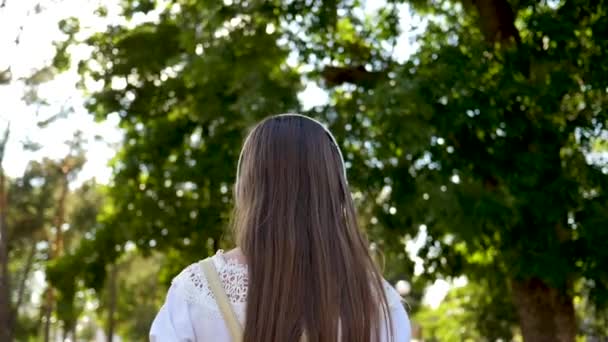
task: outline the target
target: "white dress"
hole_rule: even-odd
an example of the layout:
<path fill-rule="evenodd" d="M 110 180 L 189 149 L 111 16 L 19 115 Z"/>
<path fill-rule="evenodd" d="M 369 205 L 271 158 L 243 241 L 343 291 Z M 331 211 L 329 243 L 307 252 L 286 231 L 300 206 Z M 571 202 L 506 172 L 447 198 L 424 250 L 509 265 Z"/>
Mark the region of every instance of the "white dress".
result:
<path fill-rule="evenodd" d="M 152 325 L 150 333 L 150 341 L 156 342 L 232 342 L 228 329 L 222 317 L 221 313 L 198 262 L 187 267 L 177 276 L 173 280 L 164 304 L 158 313 Z M 241 324 L 244 325 L 248 280 L 247 266 L 225 258 L 221 250 L 212 258 L 228 297 Z M 385 291 L 388 299 L 393 328 L 394 342 L 405 342 L 410 341 L 411 330 L 409 320 L 399 295 L 396 290 L 385 282 Z"/>

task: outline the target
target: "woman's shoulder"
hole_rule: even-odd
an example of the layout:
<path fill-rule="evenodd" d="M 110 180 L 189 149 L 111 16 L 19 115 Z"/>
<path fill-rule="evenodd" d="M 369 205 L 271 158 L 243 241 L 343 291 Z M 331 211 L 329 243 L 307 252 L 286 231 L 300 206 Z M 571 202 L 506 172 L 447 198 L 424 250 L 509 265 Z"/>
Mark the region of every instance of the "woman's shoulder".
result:
<path fill-rule="evenodd" d="M 215 307 L 215 300 L 201 266 L 202 259 L 184 268 L 172 281 L 172 286 L 175 290 L 183 299 L 189 303 L 198 304 Z M 231 302 L 236 303 L 244 303 L 247 290 L 247 267 L 231 258 L 226 258 L 223 251 L 219 250 L 217 253 L 209 258 L 214 264 L 227 295 Z"/>
<path fill-rule="evenodd" d="M 396 289 L 387 280 L 383 279 L 383 287 L 389 308 L 391 308 L 400 305 L 401 307 L 404 303 L 404 301 L 402 297 Z"/>
<path fill-rule="evenodd" d="M 226 252 L 220 250 L 214 255 L 209 258 L 214 264 L 220 278 L 223 287 L 230 301 L 234 304 L 245 304 L 247 299 L 248 279 L 248 268 L 240 251 L 236 250 Z M 202 269 L 200 260 L 184 268 L 172 281 L 172 286 L 176 291 L 186 302 L 196 304 L 201 304 L 205 306 L 216 307 L 215 299 Z M 394 287 L 387 281 L 383 279 L 383 288 L 389 307 L 393 307 L 399 305 L 403 305 L 403 299 Z"/>

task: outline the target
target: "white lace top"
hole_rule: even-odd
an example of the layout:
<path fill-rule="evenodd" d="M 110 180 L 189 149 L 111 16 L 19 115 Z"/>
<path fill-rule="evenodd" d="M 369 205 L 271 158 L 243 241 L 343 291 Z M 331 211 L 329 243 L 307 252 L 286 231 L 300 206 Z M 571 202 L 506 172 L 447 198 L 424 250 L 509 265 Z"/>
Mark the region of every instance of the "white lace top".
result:
<path fill-rule="evenodd" d="M 179 275 L 175 277 L 169 290 L 164 304 L 157 315 L 151 327 L 150 338 L 151 342 L 231 342 L 230 334 L 223 320 L 221 313 L 207 282 L 199 263 L 194 263 L 183 270 Z M 218 272 L 223 286 L 241 324 L 245 324 L 245 311 L 247 298 L 248 278 L 247 266 L 225 258 L 222 251 L 218 251 L 212 259 Z M 394 342 L 410 341 L 410 323 L 400 297 L 394 288 L 385 281 L 385 289 L 389 305 L 393 328 Z"/>

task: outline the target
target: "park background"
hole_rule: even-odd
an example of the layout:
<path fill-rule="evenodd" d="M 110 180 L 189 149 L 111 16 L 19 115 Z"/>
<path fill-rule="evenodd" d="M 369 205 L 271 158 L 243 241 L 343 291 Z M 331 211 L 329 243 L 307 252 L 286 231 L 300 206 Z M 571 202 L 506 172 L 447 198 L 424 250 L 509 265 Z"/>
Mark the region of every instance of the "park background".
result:
<path fill-rule="evenodd" d="M 232 203 L 231 191 L 239 149 L 248 128 L 263 117 L 284 112 L 300 112 L 323 121 L 334 133 L 343 149 L 360 220 L 381 260 L 387 278 L 404 296 L 417 338 L 426 341 L 605 341 L 608 337 L 608 56 L 608 2 L 575 0 L 109 0 L 0 0 L 0 341 L 143 341 L 173 276 L 187 265 L 231 244 L 226 232 Z"/>

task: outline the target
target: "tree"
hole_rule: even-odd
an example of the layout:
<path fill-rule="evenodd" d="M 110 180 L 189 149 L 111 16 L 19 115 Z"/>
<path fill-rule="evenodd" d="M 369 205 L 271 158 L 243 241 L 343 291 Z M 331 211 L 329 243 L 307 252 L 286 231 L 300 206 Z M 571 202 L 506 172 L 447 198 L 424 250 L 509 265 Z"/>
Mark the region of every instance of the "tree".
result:
<path fill-rule="evenodd" d="M 110 312 L 110 307 L 114 305 L 112 323 L 108 322 L 109 318 L 104 323 L 108 326 L 113 325 L 114 333 L 127 340 L 145 340 L 149 338 L 149 330 L 158 308 L 162 304 L 165 294 L 165 288 L 160 283 L 157 275 L 164 262 L 164 257 L 158 254 L 143 258 L 137 251 L 133 250 L 124 254 L 111 268 L 110 272 L 114 271 L 113 275 L 108 277 L 106 287 L 112 286 L 113 280 L 117 295 L 114 299 L 110 298 L 112 292 L 107 287 L 100 298 L 99 317 L 107 317 L 106 312 Z"/>
<path fill-rule="evenodd" d="M 6 177 L 2 163 L 4 160 L 6 147 L 9 142 L 10 122 L 10 115 L 22 115 L 15 113 L 7 113 L 8 127 L 3 132 L 0 142 L 0 341 L 12 341 L 16 315 L 25 291 L 24 285 L 25 278 L 20 280 L 16 303 L 12 303 L 11 299 L 12 285 L 11 275 L 9 273 L 9 266 L 11 262 L 11 228 L 9 226 L 8 212 L 11 206 L 9 199 L 11 193 L 7 191 L 7 185 L 9 181 Z M 38 107 L 45 104 L 44 100 L 38 97 L 37 90 L 39 85 L 53 78 L 57 70 L 51 66 L 43 66 L 27 75 L 15 74 L 9 57 L 9 65 L 0 65 L 0 87 L 18 84 L 22 86 L 24 92 L 22 100 L 31 105 Z M 25 15 L 28 19 L 35 16 L 44 10 L 44 5 L 41 1 L 26 5 Z M 15 29 L 15 33 L 11 42 L 16 49 L 20 47 L 25 24 L 21 21 Z M 16 2 L 11 2 L 3 0 L 0 3 L 0 13 L 6 14 Z M 28 274 L 35 251 L 33 247 L 29 249 L 24 276 Z M 33 141 L 24 141 L 23 145 L 24 149 L 30 149 L 36 146 Z M 46 124 L 55 119 L 51 117 Z M 11 50 L 7 54 L 11 56 Z M 9 35 L 14 34 L 10 31 Z"/>
<path fill-rule="evenodd" d="M 229 205 L 228 188 L 234 177 L 224 160 L 236 160 L 244 129 L 267 113 L 298 110 L 297 91 L 300 86 L 298 75 L 286 66 L 288 49 L 276 45 L 277 34 L 266 34 L 267 21 L 246 20 L 234 32 L 238 45 L 227 39 L 214 39 L 214 28 L 201 29 L 200 35 L 204 35 L 208 43 L 200 44 L 192 39 L 183 41 L 182 33 L 191 35 L 204 17 L 221 8 L 199 8 L 199 4 L 185 5 L 180 13 L 163 15 L 164 21 L 158 25 L 146 24 L 133 31 L 118 27 L 111 28 L 113 35 L 95 35 L 89 39 L 100 51 L 109 52 L 117 47 L 124 50 L 119 58 L 102 53 L 96 54 L 100 59 L 82 63 L 81 69 L 88 74 L 88 64 L 112 62 L 121 70 L 120 75 L 92 72 L 90 76 L 107 86 L 107 102 L 96 96 L 89 108 L 102 119 L 107 113 L 118 111 L 126 122 L 133 122 L 125 131 L 129 143 L 116 160 L 115 167 L 122 174 L 116 176 L 110 192 L 115 212 L 102 223 L 104 229 L 95 238 L 104 251 L 89 258 L 91 269 L 98 272 L 115 259 L 127 241 L 132 241 L 144 252 L 154 249 L 179 249 L 184 257 L 173 267 L 178 268 L 203 253 L 219 246 Z M 117 96 L 124 91 L 130 93 L 129 111 L 120 109 L 122 100 Z M 136 78 L 137 88 L 126 83 L 120 90 L 113 90 L 111 84 L 124 83 L 128 77 Z M 219 11 L 214 26 L 233 15 Z M 175 77 L 182 72 L 182 64 L 191 68 L 187 78 Z M 156 84 L 165 82 L 172 85 L 158 94 Z M 196 51 L 204 49 L 209 58 L 197 58 Z M 144 46 L 156 46 L 155 50 L 139 54 Z M 96 279 L 96 287 L 103 283 L 104 271 Z M 276 16 L 270 9 L 265 15 L 270 20 Z M 125 187 L 135 186 L 137 191 L 124 191 Z M 234 60 L 234 65 L 224 63 L 227 59 Z M 257 68 L 248 67 L 255 60 Z M 107 106 L 107 112 L 97 105 Z M 130 16 L 128 7 L 124 14 Z"/>
<path fill-rule="evenodd" d="M 117 210 L 107 217 L 92 243 L 103 251 L 88 259 L 84 279 L 104 279 L 105 265 L 114 262 L 127 240 L 144 250 L 180 251 L 172 272 L 221 245 L 223 224 L 231 209 L 229 196 L 238 150 L 246 127 L 266 115 L 301 109 L 296 95 L 305 79 L 321 83 L 331 95 L 331 105 L 314 108 L 308 113 L 329 123 L 345 149 L 350 182 L 372 215 L 364 225 L 395 260 L 408 260 L 402 239 L 425 227 L 425 243 L 418 253 L 424 264 L 423 278 L 448 277 L 464 274 L 478 284 L 500 283 L 514 302 L 525 341 L 573 341 L 577 330 L 573 302 L 576 281 L 587 278 L 589 299 L 602 308 L 608 300 L 607 251 L 599 244 L 608 237 L 607 163 L 593 159 L 596 146 L 606 140 L 607 40 L 606 3 L 577 0 L 554 2 L 496 0 L 492 1 L 387 1 L 385 7 L 367 15 L 359 1 L 284 1 L 214 2 L 174 0 L 159 9 L 159 17 L 134 27 L 115 25 L 85 41 L 94 49 L 93 58 L 81 63 L 82 78 L 100 82 L 104 87 L 93 93 L 88 107 L 100 119 L 118 112 L 127 138 L 115 165 L 115 176 L 111 196 Z M 426 18 L 427 28 L 419 39 L 419 50 L 402 64 L 392 54 L 399 36 L 399 16 L 410 8 Z M 127 20 L 136 13 L 153 13 L 154 1 L 125 1 L 123 15 Z M 407 273 L 412 264 L 404 261 L 395 274 Z"/>
<path fill-rule="evenodd" d="M 532 3 L 514 9 L 526 26 L 518 35 L 489 47 L 486 43 L 489 35 L 461 18 L 447 14 L 448 29 L 432 24 L 417 55 L 420 65 L 413 63 L 401 70 L 401 78 L 414 72 L 414 87 L 388 85 L 384 93 L 391 98 L 408 99 L 426 116 L 431 132 L 425 158 L 428 164 L 419 170 L 413 169 L 419 193 L 429 204 L 424 221 L 433 239 L 423 251 L 429 269 L 434 270 L 457 266 L 473 278 L 492 278 L 497 274 L 507 279 L 519 316 L 524 339 L 534 341 L 573 341 L 576 331 L 573 303 L 573 282 L 581 277 L 592 278 L 602 283 L 602 271 L 595 267 L 607 258 L 594 242 L 605 237 L 606 211 L 606 166 L 590 163 L 587 158 L 596 139 L 601 138 L 607 117 L 601 110 L 605 100 L 604 86 L 597 76 L 605 71 L 591 67 L 603 55 L 592 52 L 596 48 L 603 51 L 604 40 L 595 40 L 601 33 L 601 18 L 587 15 L 595 10 L 590 3 L 568 1 L 558 8 Z M 606 283 L 595 287 L 592 295 L 597 302 L 606 302 Z M 395 193 L 395 207 L 399 208 L 399 193 Z M 433 181 L 426 185 L 417 180 L 426 178 Z M 487 19 L 479 8 L 479 20 Z M 456 252 L 456 257 L 446 257 L 446 253 Z M 399 222 L 402 217 L 388 218 Z"/>
<path fill-rule="evenodd" d="M 68 254 L 77 248 L 82 240 L 86 240 L 90 235 L 97 225 L 97 219 L 103 207 L 105 198 L 103 189 L 94 179 L 84 182 L 81 186 L 67 193 L 65 211 L 66 223 L 69 227 L 64 236 L 64 253 Z M 55 261 L 51 259 L 47 266 L 46 274 L 50 282 L 57 282 L 65 284 L 58 293 L 57 298 L 57 317 L 63 324 L 63 331 L 64 339 L 68 334 L 72 334 L 72 340 L 76 339 L 76 325 L 79 317 L 84 310 L 84 302 L 75 300 L 78 292 L 83 290 L 79 283 L 72 279 L 64 279 L 58 280 L 53 277 L 52 267 Z"/>
<path fill-rule="evenodd" d="M 422 335 L 425 340 L 446 342 L 453 341 L 512 341 L 516 324 L 515 310 L 510 297 L 504 295 L 506 291 L 504 281 L 501 287 L 487 286 L 490 284 L 481 284 L 469 283 L 464 286 L 451 289 L 447 296 L 436 309 L 425 307 L 416 314 L 415 318 L 423 327 Z"/>
<path fill-rule="evenodd" d="M 13 268 L 11 272 L 14 277 L 14 284 L 11 288 L 14 300 L 11 306 L 11 314 L 15 319 L 11 324 L 15 329 L 19 329 L 18 323 L 27 318 L 23 304 L 27 303 L 26 296 L 31 295 L 27 290 L 30 283 L 31 270 L 45 261 L 44 251 L 39 249 L 39 243 L 48 244 L 47 234 L 52 216 L 54 206 L 53 197 L 56 186 L 53 178 L 48 176 L 49 164 L 54 171 L 54 165 L 47 160 L 46 162 L 31 162 L 27 167 L 22 177 L 12 180 L 8 189 L 8 199 L 9 205 L 7 215 L 7 221 L 9 228 L 9 255 L 11 263 L 18 266 Z"/>
<path fill-rule="evenodd" d="M 31 276 L 33 269 L 44 269 L 44 263 L 47 259 L 48 246 L 53 241 L 54 219 L 56 215 L 57 205 L 55 198 L 61 190 L 58 163 L 47 159 L 40 162 L 36 161 L 30 162 L 22 176 L 7 182 L 7 203 L 6 222 L 7 229 L 9 265 L 12 280 L 9 297 L 13 299 L 10 306 L 11 326 L 13 330 L 23 333 L 32 332 L 36 326 L 29 315 L 34 308 L 28 302 L 27 298 L 31 296 L 33 286 Z M 26 322 L 29 328 L 19 326 Z M 26 336 L 14 336 L 20 339 Z"/>
<path fill-rule="evenodd" d="M 78 133 L 75 138 L 67 143 L 73 148 L 66 157 L 59 161 L 47 159 L 30 162 L 22 176 L 15 179 L 9 179 L 6 183 L 6 205 L 5 224 L 7 228 L 8 257 L 12 281 L 10 289 L 10 304 L 11 330 L 23 334 L 31 334 L 37 326 L 31 318 L 31 313 L 34 309 L 27 299 L 32 295 L 31 288 L 36 287 L 31 278 L 32 269 L 44 270 L 46 262 L 52 259 L 52 254 L 62 250 L 69 250 L 71 242 L 80 237 L 84 229 L 77 229 L 88 221 L 95 220 L 94 213 L 86 207 L 92 205 L 86 195 L 88 190 L 86 183 L 74 193 L 69 191 L 68 184 L 84 161 L 80 148 L 81 142 Z M 55 298 L 47 298 L 41 314 L 41 321 L 47 336 L 50 336 L 51 321 L 50 317 L 55 306 Z M 57 316 L 64 324 L 64 337 L 74 326 L 76 318 L 68 316 L 75 306 L 69 305 L 67 312 L 63 309 L 67 306 L 57 305 Z M 94 204 L 98 206 L 100 202 L 97 197 Z M 16 336 L 25 339 L 26 335 Z"/>

